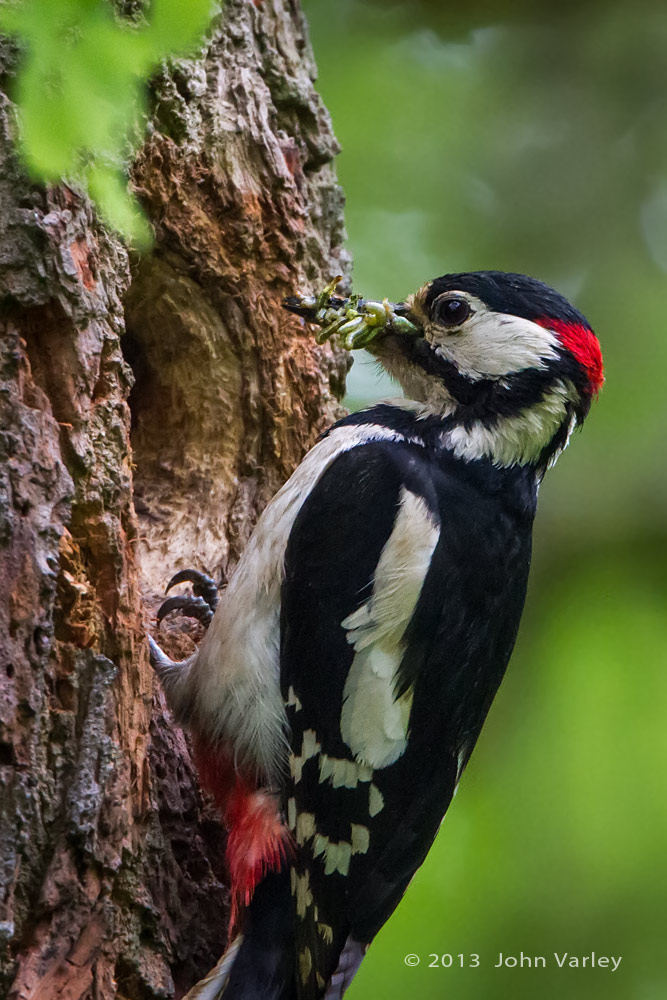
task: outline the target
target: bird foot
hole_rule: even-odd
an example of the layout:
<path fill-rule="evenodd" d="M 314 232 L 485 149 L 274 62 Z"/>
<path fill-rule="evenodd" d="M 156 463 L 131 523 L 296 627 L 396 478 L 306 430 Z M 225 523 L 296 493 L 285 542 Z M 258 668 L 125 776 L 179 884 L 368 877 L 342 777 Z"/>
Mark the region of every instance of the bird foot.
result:
<path fill-rule="evenodd" d="M 178 610 L 188 617 L 194 618 L 206 627 L 210 624 L 219 600 L 218 587 L 213 579 L 202 572 L 192 569 L 186 569 L 178 572 L 172 577 L 166 588 L 166 594 L 174 586 L 180 583 L 188 582 L 192 584 L 193 595 L 180 595 L 167 598 L 161 605 L 157 613 L 158 626 L 171 611 Z"/>

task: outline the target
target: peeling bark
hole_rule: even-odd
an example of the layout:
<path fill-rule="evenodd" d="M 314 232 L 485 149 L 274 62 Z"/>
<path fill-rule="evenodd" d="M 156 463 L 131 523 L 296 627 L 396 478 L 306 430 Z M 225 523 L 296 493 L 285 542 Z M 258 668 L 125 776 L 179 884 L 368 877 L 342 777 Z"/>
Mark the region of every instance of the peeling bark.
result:
<path fill-rule="evenodd" d="M 190 564 L 222 577 L 238 557 L 261 508 L 338 411 L 346 362 L 312 340 L 279 305 L 284 294 L 347 270 L 342 244 L 342 200 L 331 162 L 337 149 L 327 115 L 313 88 L 313 64 L 300 9 L 292 0 L 253 3 L 231 0 L 199 58 L 170 66 L 152 84 L 154 119 L 133 169 L 133 182 L 156 230 L 154 250 L 132 261 L 118 239 L 101 227 L 84 196 L 64 185 L 45 192 L 28 184 L 12 152 L 15 123 L 10 100 L 0 97 L 0 995 L 12 998 L 127 998 L 133 1000 L 179 997 L 216 961 L 225 942 L 227 897 L 222 861 L 224 836 L 212 806 L 199 789 L 184 735 L 172 726 L 147 662 L 143 625 L 171 573 Z M 160 640 L 174 656 L 191 650 L 198 627 L 170 625 Z M 2 80 L 10 75 L 15 58 L 11 45 L 0 43 Z"/>

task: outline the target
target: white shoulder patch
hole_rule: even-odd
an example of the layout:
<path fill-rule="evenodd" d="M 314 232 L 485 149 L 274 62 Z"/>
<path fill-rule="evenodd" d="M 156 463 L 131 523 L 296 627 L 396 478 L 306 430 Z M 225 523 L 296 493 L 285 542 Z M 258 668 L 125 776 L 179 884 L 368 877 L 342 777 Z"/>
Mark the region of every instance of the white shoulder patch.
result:
<path fill-rule="evenodd" d="M 411 689 L 396 700 L 395 691 L 398 670 L 405 650 L 404 634 L 416 607 L 440 532 L 423 500 L 403 487 L 399 507 L 391 535 L 384 547 L 375 571 L 372 594 L 367 602 L 342 621 L 348 640 L 356 652 L 346 681 L 341 716 L 341 735 L 358 761 L 380 769 L 395 762 L 405 750 L 412 697 Z"/>
<path fill-rule="evenodd" d="M 208 732 L 212 740 L 219 739 L 231 743 L 238 761 L 256 769 L 269 781 L 278 779 L 287 754 L 285 710 L 279 687 L 279 638 L 280 594 L 287 542 L 296 517 L 319 479 L 339 455 L 361 445 L 378 440 L 405 441 L 404 436 L 380 424 L 338 426 L 313 447 L 288 481 L 267 506 L 259 520 L 233 576 L 224 591 L 210 627 L 198 651 L 188 663 L 187 683 L 199 727 Z M 300 709 L 296 695 L 291 693 L 289 703 Z"/>

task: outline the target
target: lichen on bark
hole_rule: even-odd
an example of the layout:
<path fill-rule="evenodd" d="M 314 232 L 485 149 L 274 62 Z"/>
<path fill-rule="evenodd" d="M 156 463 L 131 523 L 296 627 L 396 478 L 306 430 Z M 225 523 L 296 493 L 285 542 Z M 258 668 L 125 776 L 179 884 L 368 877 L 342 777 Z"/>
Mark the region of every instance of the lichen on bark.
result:
<path fill-rule="evenodd" d="M 179 996 L 216 960 L 225 941 L 227 893 L 222 858 L 224 835 L 211 804 L 199 790 L 184 734 L 172 726 L 148 665 L 143 631 L 169 573 L 190 564 L 220 575 L 236 561 L 260 510 L 339 408 L 347 361 L 314 341 L 279 305 L 284 295 L 348 269 L 343 247 L 342 200 L 332 163 L 337 148 L 329 120 L 313 87 L 314 67 L 302 14 L 292 0 L 252 3 L 230 0 L 197 58 L 166 67 L 152 83 L 152 119 L 131 178 L 156 234 L 154 249 L 137 260 L 98 222 L 86 197 L 65 184 L 44 192 L 28 182 L 17 160 L 15 110 L 4 94 L 0 105 L 0 691 L 0 994 L 13 998 L 151 998 Z M 175 652 L 192 648 L 188 632 L 171 627 L 163 640 Z M 16 52 L 4 41 L 0 47 L 3 81 L 11 77 Z"/>

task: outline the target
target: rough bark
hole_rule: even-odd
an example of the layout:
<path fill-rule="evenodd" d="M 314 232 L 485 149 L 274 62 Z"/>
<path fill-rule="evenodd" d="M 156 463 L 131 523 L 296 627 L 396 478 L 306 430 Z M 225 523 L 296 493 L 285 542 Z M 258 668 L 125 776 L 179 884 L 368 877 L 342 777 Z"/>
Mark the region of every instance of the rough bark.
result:
<path fill-rule="evenodd" d="M 338 408 L 346 363 L 313 341 L 279 306 L 284 294 L 347 268 L 342 249 L 342 202 L 332 165 L 336 147 L 327 115 L 313 88 L 313 61 L 296 0 L 231 1 L 199 58 L 167 68 L 152 85 L 154 116 L 132 177 L 157 234 L 154 250 L 132 261 L 120 241 L 101 226 L 84 196 L 64 185 L 44 193 L 27 182 L 14 156 L 15 114 L 7 96 L 0 103 L 0 756 L 0 995 L 12 998 L 164 998 L 181 995 L 218 957 L 225 942 L 227 897 L 222 859 L 224 836 L 211 805 L 200 793 L 183 734 L 172 726 L 147 662 L 144 627 L 171 572 L 190 564 L 222 577 L 237 558 L 260 510 Z M 176 656 L 191 648 L 197 630 L 173 625 L 163 630 L 161 642 Z M 1 81 L 11 75 L 16 53 L 3 42 Z"/>

